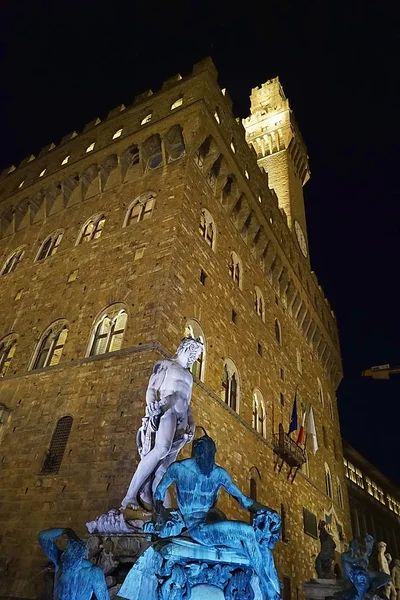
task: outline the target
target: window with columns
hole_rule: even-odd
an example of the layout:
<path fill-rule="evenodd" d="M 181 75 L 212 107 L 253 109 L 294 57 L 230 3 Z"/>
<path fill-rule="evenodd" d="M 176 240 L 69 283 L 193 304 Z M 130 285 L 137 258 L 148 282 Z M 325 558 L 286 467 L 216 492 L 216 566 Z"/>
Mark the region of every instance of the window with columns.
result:
<path fill-rule="evenodd" d="M 82 243 L 86 243 L 98 239 L 101 235 L 104 227 L 105 221 L 105 216 L 102 214 L 91 217 L 86 223 L 82 229 L 78 238 L 78 244 Z"/>
<path fill-rule="evenodd" d="M 255 289 L 255 306 L 254 304 L 255 311 L 260 318 L 264 321 L 265 317 L 265 310 L 264 298 L 260 289 L 256 286 Z"/>
<path fill-rule="evenodd" d="M 94 327 L 89 349 L 88 356 L 95 356 L 120 350 L 122 346 L 122 343 L 127 321 L 127 313 L 124 307 L 118 304 L 109 307 L 103 311 L 96 321 Z"/>
<path fill-rule="evenodd" d="M 133 201 L 129 207 L 126 216 L 124 225 L 125 227 L 135 223 L 150 219 L 152 216 L 153 211 L 155 202 L 155 195 L 152 193 L 148 193 L 140 196 Z"/>
<path fill-rule="evenodd" d="M 199 231 L 201 235 L 206 241 L 209 246 L 214 250 L 215 242 L 215 229 L 216 231 L 215 224 L 213 218 L 210 213 L 207 209 L 203 209 L 200 216 Z"/>
<path fill-rule="evenodd" d="M 239 412 L 239 386 L 238 375 L 237 370 L 234 364 L 230 359 L 226 359 L 223 370 L 223 375 L 221 389 L 221 398 L 230 408 L 236 412 Z"/>
<path fill-rule="evenodd" d="M 10 273 L 16 270 L 22 259 L 25 251 L 25 246 L 23 246 L 14 251 L 6 260 L 1 270 L 0 274 L 3 275 Z"/>
<path fill-rule="evenodd" d="M 266 436 L 266 414 L 264 401 L 262 395 L 260 391 L 256 389 L 253 393 L 253 415 L 252 424 L 253 428 L 261 435 L 265 438 Z"/>
<path fill-rule="evenodd" d="M 42 260 L 54 255 L 57 251 L 61 242 L 63 235 L 63 231 L 57 231 L 49 235 L 42 244 L 36 258 L 36 262 Z"/>
<path fill-rule="evenodd" d="M 241 262 L 238 256 L 235 252 L 231 252 L 229 266 L 229 273 L 231 278 L 240 289 L 242 289 L 242 271 Z"/>
<path fill-rule="evenodd" d="M 65 320 L 58 320 L 45 330 L 37 346 L 31 365 L 31 370 L 35 370 L 57 365 L 60 361 L 68 335 L 68 326 Z"/>

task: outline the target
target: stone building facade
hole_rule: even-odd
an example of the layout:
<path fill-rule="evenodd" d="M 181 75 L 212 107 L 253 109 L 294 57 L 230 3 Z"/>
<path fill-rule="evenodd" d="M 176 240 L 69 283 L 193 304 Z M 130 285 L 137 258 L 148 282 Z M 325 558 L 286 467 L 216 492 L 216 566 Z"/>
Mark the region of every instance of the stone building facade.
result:
<path fill-rule="evenodd" d="M 393 559 L 400 558 L 400 491 L 397 485 L 387 477 L 345 441 L 343 445 L 345 472 L 346 476 L 352 528 L 354 536 L 364 536 L 368 533 L 374 537 L 377 542 L 382 541 L 386 542 L 387 548 Z"/>
<path fill-rule="evenodd" d="M 85 522 L 120 503 L 137 462 L 135 435 L 143 414 L 147 382 L 154 361 L 173 352 L 186 331 L 202 337 L 206 348 L 201 361 L 195 365 L 193 404 L 195 418 L 217 442 L 217 459 L 245 492 L 284 514 L 284 532 L 274 554 L 287 598 L 302 595 L 301 583 L 314 575 L 313 563 L 319 544 L 315 537 L 317 520 L 327 518 L 340 550 L 344 536 L 350 537 L 350 523 L 335 391 L 341 379 L 341 362 L 336 321 L 316 277 L 310 268 L 302 186 L 309 176 L 306 151 L 288 103 L 277 78 L 252 91 L 251 116 L 242 123 L 234 118 L 229 94 L 219 88 L 214 64 L 208 59 L 195 65 L 192 74 L 166 81 L 159 92 L 143 92 L 129 107 L 119 106 L 104 119 L 90 122 L 81 133 L 72 133 L 0 175 L 0 254 L 1 258 L 0 405 L 1 596 L 34 599 L 41 591 L 45 561 L 36 541 L 37 531 L 50 526 L 70 526 L 85 536 Z M 277 470 L 276 437 L 280 423 L 287 432 L 296 388 L 299 412 L 313 406 L 319 446 L 292 482 L 287 464 Z M 249 519 L 239 507 L 222 493 L 221 507 L 230 517 Z"/>

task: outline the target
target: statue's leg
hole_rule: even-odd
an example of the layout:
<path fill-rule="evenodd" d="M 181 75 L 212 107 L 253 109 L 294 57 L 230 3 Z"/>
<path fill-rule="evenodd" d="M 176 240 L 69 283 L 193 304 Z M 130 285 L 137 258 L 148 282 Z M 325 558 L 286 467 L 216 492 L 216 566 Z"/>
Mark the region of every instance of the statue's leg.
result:
<path fill-rule="evenodd" d="M 121 504 L 123 508 L 130 504 L 136 507 L 139 506 L 137 498 L 139 492 L 142 487 L 155 470 L 161 460 L 169 454 L 175 433 L 176 427 L 176 415 L 174 411 L 169 410 L 160 417 L 159 429 L 157 430 L 154 448 L 146 455 L 140 461 L 129 486 L 127 493 Z"/>
<path fill-rule="evenodd" d="M 169 453 L 160 463 L 156 469 L 152 485 L 152 495 L 154 496 L 155 491 L 163 476 L 167 469 L 176 459 L 180 451 L 185 444 L 184 440 L 180 439 L 180 440 L 174 442 L 171 448 Z M 169 494 L 167 490 L 164 502 L 164 507 L 171 507 L 171 500 Z"/>
<path fill-rule="evenodd" d="M 280 588 L 277 573 L 273 561 L 272 555 L 270 551 L 263 551 L 256 539 L 252 526 L 242 522 L 236 521 L 222 521 L 222 522 L 206 525 L 206 524 L 190 529 L 190 534 L 192 538 L 204 545 L 213 546 L 224 546 L 235 549 L 241 552 L 244 550 L 251 564 L 259 578 L 262 591 L 268 600 L 274 600 L 280 597 Z"/>

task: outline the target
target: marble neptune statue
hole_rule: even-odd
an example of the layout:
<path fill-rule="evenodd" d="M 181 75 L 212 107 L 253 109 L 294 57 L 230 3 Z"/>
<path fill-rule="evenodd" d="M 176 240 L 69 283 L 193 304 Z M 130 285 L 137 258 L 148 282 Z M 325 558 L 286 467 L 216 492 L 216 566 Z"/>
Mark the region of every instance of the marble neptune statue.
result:
<path fill-rule="evenodd" d="M 192 458 L 173 463 L 167 469 L 155 492 L 154 521 L 145 525 L 145 531 L 163 538 L 171 536 L 171 520 L 179 521 L 173 513 L 178 513 L 182 518 L 182 525 L 180 529 L 186 528 L 190 537 L 201 546 L 215 549 L 227 548 L 246 558 L 249 562 L 258 578 L 262 596 L 270 600 L 278 600 L 280 596 L 280 585 L 271 550 L 275 546 L 280 534 L 281 519 L 278 513 L 246 497 L 232 481 L 228 473 L 214 462 L 216 448 L 212 439 L 206 435 L 194 441 Z M 141 590 L 138 584 L 141 575 L 145 586 L 154 573 L 154 565 L 158 565 L 153 546 L 145 552 L 142 558 L 130 571 L 119 593 L 119 597 L 135 600 L 147 600 L 148 592 Z M 221 488 L 225 489 L 241 506 L 254 514 L 253 524 L 238 521 L 229 521 L 221 512 L 214 508 Z M 176 488 L 176 495 L 179 511 L 167 509 L 162 505 L 168 488 L 174 483 Z M 199 565 L 201 565 L 201 554 L 199 549 Z M 146 553 L 151 559 L 146 563 Z M 157 594 L 151 598 L 159 598 Z"/>
<path fill-rule="evenodd" d="M 121 505 L 123 509 L 128 507 L 135 509 L 141 508 L 150 509 L 153 503 L 153 494 L 169 465 L 175 461 L 179 452 L 185 444 L 191 441 L 194 435 L 195 427 L 190 405 L 193 382 L 193 378 L 189 369 L 205 349 L 201 340 L 190 337 L 184 337 L 181 342 L 173 358 L 160 360 L 155 363 L 152 374 L 149 380 L 146 396 L 146 410 L 142 425 L 137 434 L 137 445 L 141 459 Z"/>
<path fill-rule="evenodd" d="M 54 593 L 53 600 L 90 600 L 94 597 L 98 600 L 110 600 L 104 574 L 100 567 L 93 565 L 90 561 L 85 559 L 86 551 L 86 544 L 80 540 L 72 529 L 66 528 L 55 528 L 42 531 L 38 534 L 38 539 L 43 551 L 56 567 Z M 67 544 L 63 552 L 54 541 L 61 536 L 67 536 Z"/>

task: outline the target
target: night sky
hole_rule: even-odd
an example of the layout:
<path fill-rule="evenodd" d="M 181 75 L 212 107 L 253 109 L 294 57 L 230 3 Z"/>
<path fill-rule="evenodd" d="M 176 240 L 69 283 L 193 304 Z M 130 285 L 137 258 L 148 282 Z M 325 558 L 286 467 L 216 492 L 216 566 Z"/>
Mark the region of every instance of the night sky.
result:
<path fill-rule="evenodd" d="M 366 0 L 331 1 L 301 0 L 256 3 L 246 2 L 200 1 L 137 2 L 6 0 L 0 1 L 0 169 L 10 165 L 45 146 L 96 117 L 105 117 L 110 109 L 122 103 L 130 103 L 135 95 L 149 88 L 157 90 L 167 78 L 177 73 L 188 74 L 196 61 L 211 55 L 218 69 L 221 87 L 226 87 L 233 100 L 235 116 L 246 117 L 249 112 L 250 89 L 279 74 L 308 148 L 312 176 L 305 189 L 311 264 L 338 318 L 345 377 L 337 391 L 344 438 L 398 483 L 400 374 L 385 382 L 360 377 L 361 369 L 380 364 L 400 365 L 399 270 L 399 138 L 400 13 L 395 3 Z"/>

